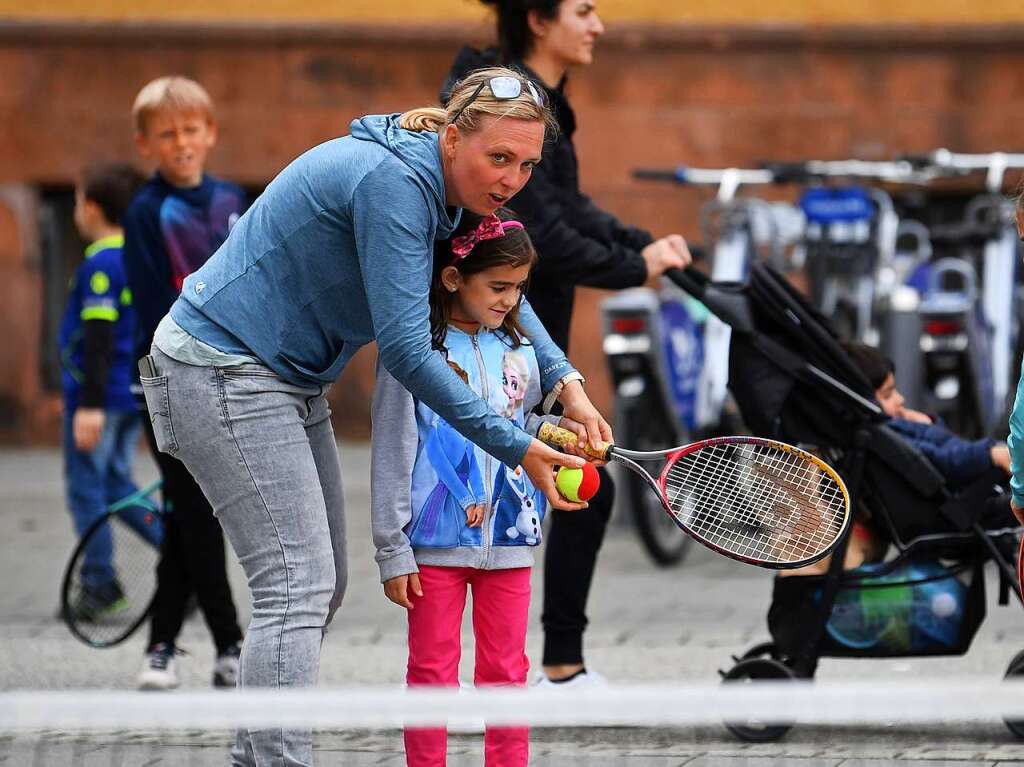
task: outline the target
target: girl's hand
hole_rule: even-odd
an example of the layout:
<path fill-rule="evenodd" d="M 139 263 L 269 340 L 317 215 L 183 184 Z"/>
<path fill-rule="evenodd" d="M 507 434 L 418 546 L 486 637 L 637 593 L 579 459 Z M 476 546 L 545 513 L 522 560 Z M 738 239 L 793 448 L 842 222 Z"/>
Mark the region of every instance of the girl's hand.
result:
<path fill-rule="evenodd" d="M 586 508 L 588 503 L 574 503 L 567 500 L 557 491 L 554 474 L 559 466 L 567 466 L 571 468 L 581 468 L 585 462 L 582 458 L 557 451 L 534 438 L 521 461 L 522 468 L 530 478 L 535 488 L 542 491 L 553 508 L 570 511 Z"/>
<path fill-rule="evenodd" d="M 396 604 L 410 610 L 414 608 L 409 596 L 410 591 L 418 597 L 423 596 L 418 573 L 412 573 L 407 575 L 398 576 L 384 582 L 384 591 L 387 598 Z"/>
<path fill-rule="evenodd" d="M 592 447 L 599 450 L 602 442 L 615 442 L 610 426 L 593 405 L 587 396 L 580 381 L 572 381 L 565 385 L 557 400 L 562 404 L 564 415 L 568 418 L 582 424 L 586 432 L 586 437 Z"/>
<path fill-rule="evenodd" d="M 568 417 L 562 417 L 557 426 L 569 430 L 576 434 L 582 444 L 588 442 L 588 435 L 585 427 L 580 423 Z M 604 466 L 606 462 L 595 459 L 587 453 L 580 447 L 576 445 L 567 445 L 563 447 L 567 453 L 585 458 L 593 463 L 597 466 Z"/>
<path fill-rule="evenodd" d="M 482 524 L 484 513 L 484 506 L 481 504 L 477 504 L 470 507 L 466 510 L 467 522 L 467 526 L 471 528 L 480 527 Z"/>

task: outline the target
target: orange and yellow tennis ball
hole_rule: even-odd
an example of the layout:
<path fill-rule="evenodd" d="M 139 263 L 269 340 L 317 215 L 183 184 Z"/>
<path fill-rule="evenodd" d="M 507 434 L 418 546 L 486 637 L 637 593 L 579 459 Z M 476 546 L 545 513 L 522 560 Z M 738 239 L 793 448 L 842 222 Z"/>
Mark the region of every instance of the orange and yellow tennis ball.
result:
<path fill-rule="evenodd" d="M 558 471 L 556 477 L 556 486 L 560 494 L 567 500 L 577 503 L 587 501 L 596 494 L 600 486 L 600 477 L 595 466 L 588 461 L 582 468 L 561 467 Z"/>

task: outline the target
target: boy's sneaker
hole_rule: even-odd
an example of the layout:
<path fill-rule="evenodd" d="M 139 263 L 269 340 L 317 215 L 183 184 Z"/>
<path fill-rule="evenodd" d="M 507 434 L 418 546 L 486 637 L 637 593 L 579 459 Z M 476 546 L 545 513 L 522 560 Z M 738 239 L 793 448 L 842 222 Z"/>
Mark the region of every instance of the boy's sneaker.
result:
<path fill-rule="evenodd" d="M 79 620 L 91 622 L 122 611 L 128 608 L 129 604 L 119 584 L 114 580 L 99 586 L 93 587 L 83 584 L 82 589 L 77 599 L 71 608 L 74 617 Z"/>
<path fill-rule="evenodd" d="M 607 687 L 609 683 L 606 677 L 594 670 L 584 669 L 564 680 L 556 681 L 550 679 L 543 671 L 539 672 L 534 681 L 534 687 L 546 689 L 593 688 Z"/>
<path fill-rule="evenodd" d="M 137 680 L 139 690 L 169 690 L 178 686 L 179 682 L 177 677 L 175 655 L 180 652 L 172 644 L 164 642 L 150 647 L 146 654 L 143 666 Z"/>
<path fill-rule="evenodd" d="M 236 642 L 217 656 L 213 670 L 213 686 L 217 688 L 233 688 L 237 686 L 239 674 L 239 663 L 241 648 L 241 642 Z"/>

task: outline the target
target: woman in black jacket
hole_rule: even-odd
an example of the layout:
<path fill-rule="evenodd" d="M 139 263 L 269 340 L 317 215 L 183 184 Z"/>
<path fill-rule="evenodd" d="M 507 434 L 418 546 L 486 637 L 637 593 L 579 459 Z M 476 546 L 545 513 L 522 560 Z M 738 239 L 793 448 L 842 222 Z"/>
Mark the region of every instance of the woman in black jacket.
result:
<path fill-rule="evenodd" d="M 604 30 L 592 0 L 482 0 L 496 9 L 499 48 L 480 51 L 467 47 L 459 52 L 442 92 L 442 102 L 452 85 L 475 69 L 500 63 L 518 69 L 544 85 L 561 131 L 555 140 L 546 142 L 541 163 L 535 167 L 531 179 L 510 203 L 528 231 L 540 257 L 532 275 L 528 298 L 552 338 L 563 349 L 567 348 L 576 285 L 615 290 L 637 286 L 673 267 L 685 267 L 691 260 L 684 239 L 676 234 L 657 240 L 644 230 L 625 225 L 593 203 L 579 188 L 577 159 L 572 141 L 577 121 L 564 92 L 569 68 L 591 63 L 593 45 Z M 614 487 L 609 473 L 601 469 L 601 489 L 584 510 L 575 512 L 552 511 L 545 556 L 543 624 L 545 634 L 542 683 L 581 683 L 599 681 L 600 676 L 584 667 L 582 638 L 587 622 L 585 608 L 594 568 L 614 500 Z"/>

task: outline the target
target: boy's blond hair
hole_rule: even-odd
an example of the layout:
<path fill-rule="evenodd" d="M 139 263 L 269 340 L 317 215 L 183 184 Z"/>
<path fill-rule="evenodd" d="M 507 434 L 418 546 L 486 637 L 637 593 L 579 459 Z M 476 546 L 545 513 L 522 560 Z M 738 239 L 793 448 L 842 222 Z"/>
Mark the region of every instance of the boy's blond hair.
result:
<path fill-rule="evenodd" d="M 133 104 L 132 117 L 136 133 L 145 134 L 149 119 L 158 112 L 166 110 L 179 112 L 202 113 L 209 121 L 213 121 L 213 104 L 207 91 L 197 82 L 182 76 L 164 76 L 151 81 L 140 90 Z"/>

